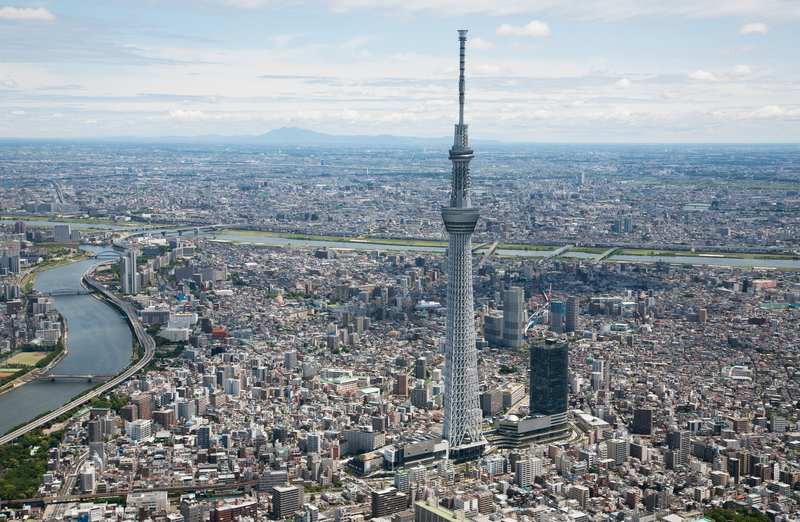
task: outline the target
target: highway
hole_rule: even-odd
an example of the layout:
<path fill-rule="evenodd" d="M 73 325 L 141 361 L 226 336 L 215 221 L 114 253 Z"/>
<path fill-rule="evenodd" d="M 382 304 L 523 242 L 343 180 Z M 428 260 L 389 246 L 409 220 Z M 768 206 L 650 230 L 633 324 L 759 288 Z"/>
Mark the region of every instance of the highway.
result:
<path fill-rule="evenodd" d="M 108 301 L 116 306 L 127 318 L 139 343 L 145 350 L 144 357 L 115 378 L 100 386 L 91 390 L 84 395 L 57 409 L 0 438 L 0 444 L 5 444 L 57 418 L 63 414 L 107 392 L 132 376 L 142 368 L 147 365 L 154 355 L 155 351 L 155 343 L 152 337 L 148 335 L 144 327 L 138 318 L 135 309 L 129 304 L 121 300 L 91 276 L 99 264 L 91 267 L 85 272 L 83 278 L 84 284 L 100 292 Z"/>

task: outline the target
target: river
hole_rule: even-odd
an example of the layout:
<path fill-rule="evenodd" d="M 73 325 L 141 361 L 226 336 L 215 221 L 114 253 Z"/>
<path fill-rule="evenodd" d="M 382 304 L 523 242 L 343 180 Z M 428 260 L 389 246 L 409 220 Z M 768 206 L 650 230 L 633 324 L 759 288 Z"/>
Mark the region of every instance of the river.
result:
<path fill-rule="evenodd" d="M 130 362 L 132 351 L 132 335 L 128 326 L 116 310 L 90 295 L 55 296 L 55 306 L 66 319 L 68 327 L 68 355 L 52 370 L 53 374 L 116 374 Z M 57 380 L 53 381 L 36 381 L 23 385 L 8 393 L 0 395 L 0 434 L 5 433 L 12 427 L 34 418 L 40 414 L 53 410 L 67 403 L 75 396 L 98 384 L 75 380 Z M 86 269 L 97 261 L 92 258 L 82 261 L 50 269 L 39 274 L 33 288 L 45 292 L 66 288 L 79 289 L 81 278 Z M 86 250 L 96 252 L 109 250 L 105 247 L 93 247 L 85 246 Z"/>
<path fill-rule="evenodd" d="M 785 268 L 800 269 L 800 260 L 789 259 L 771 260 L 744 258 L 733 258 L 694 256 L 658 256 L 636 255 L 612 255 L 608 260 L 617 261 L 654 263 L 660 261 L 670 264 L 682 264 L 727 266 L 747 268 L 752 267 Z M 376 249 L 392 251 L 437 252 L 441 253 L 445 252 L 445 247 L 413 246 L 404 245 L 382 244 L 380 240 L 370 241 L 330 241 L 308 240 L 309 247 L 320 247 L 355 249 Z M 291 239 L 251 234 L 201 233 L 199 237 L 213 238 L 218 240 L 279 245 L 285 245 L 306 246 L 306 239 Z M 500 256 L 515 256 L 535 258 L 542 258 L 548 251 L 527 250 L 497 249 L 496 254 Z M 598 254 L 568 251 L 561 257 L 585 260 L 590 260 L 596 258 Z M 194 234 L 185 234 L 186 238 L 198 237 Z"/>

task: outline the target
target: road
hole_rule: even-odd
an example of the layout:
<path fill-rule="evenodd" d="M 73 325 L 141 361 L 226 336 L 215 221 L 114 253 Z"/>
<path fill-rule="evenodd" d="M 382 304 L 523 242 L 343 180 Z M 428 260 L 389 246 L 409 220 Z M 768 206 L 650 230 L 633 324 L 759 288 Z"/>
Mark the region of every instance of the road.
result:
<path fill-rule="evenodd" d="M 61 489 L 62 494 L 69 495 L 75 484 L 79 471 L 89 454 L 87 450 L 76 462 L 70 469 L 67 474 Z M 63 520 L 64 513 L 69 505 L 67 504 L 55 504 L 47 507 L 45 514 L 45 520 Z"/>
<path fill-rule="evenodd" d="M 144 355 L 141 359 L 115 378 L 72 401 L 68 404 L 35 420 L 7 435 L 0 437 L 0 444 L 5 444 L 57 418 L 61 415 L 107 392 L 132 376 L 142 368 L 147 365 L 154 355 L 156 346 L 152 337 L 148 335 L 144 327 L 138 318 L 135 310 L 130 304 L 123 301 L 94 279 L 92 275 L 99 264 L 91 266 L 84 274 L 83 280 L 86 285 L 96 290 L 123 312 L 129 322 L 140 345 L 144 347 L 145 351 Z"/>

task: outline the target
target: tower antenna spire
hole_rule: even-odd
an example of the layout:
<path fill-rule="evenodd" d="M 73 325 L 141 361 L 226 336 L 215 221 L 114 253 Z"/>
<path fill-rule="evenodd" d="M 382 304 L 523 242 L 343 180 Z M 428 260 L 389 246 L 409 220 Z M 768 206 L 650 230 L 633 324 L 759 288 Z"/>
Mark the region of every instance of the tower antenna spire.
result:
<path fill-rule="evenodd" d="M 459 89 L 459 124 L 464 125 L 464 111 L 465 89 L 465 55 L 467 35 L 468 30 L 459 30 L 460 52 L 460 66 Z"/>

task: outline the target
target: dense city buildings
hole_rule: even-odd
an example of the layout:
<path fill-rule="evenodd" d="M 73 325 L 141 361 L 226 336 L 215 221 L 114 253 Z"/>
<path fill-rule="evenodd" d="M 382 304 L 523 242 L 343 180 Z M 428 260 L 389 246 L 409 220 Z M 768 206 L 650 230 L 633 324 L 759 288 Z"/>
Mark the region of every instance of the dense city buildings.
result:
<path fill-rule="evenodd" d="M 19 391 L 63 386 L 46 378 L 37 363 L 56 350 L 68 328 L 58 310 L 76 297 L 34 290 L 29 275 L 41 277 L 72 261 L 100 263 L 94 277 L 128 304 L 156 342 L 155 355 L 141 371 L 45 427 L 9 443 L 1 463 L 0 510 L 8 519 L 166 521 L 293 519 L 297 522 L 426 521 L 608 522 L 701 521 L 710 509 L 744 509 L 780 522 L 797 521 L 800 480 L 800 363 L 798 251 L 798 150 L 788 146 L 503 146 L 486 142 L 470 161 L 464 121 L 461 148 L 448 167 L 447 143 L 402 147 L 230 146 L 87 144 L 0 145 L 0 202 L 5 218 L 0 247 L 0 358 L 4 383 L 0 415 Z M 467 410 L 487 451 L 460 463 L 445 437 L 455 338 L 474 360 L 474 399 Z M 446 215 L 481 208 L 472 238 L 460 237 L 450 249 Z M 446 171 L 467 172 L 471 186 L 453 206 Z M 68 339 L 73 355 L 100 331 L 70 323 Z M 90 387 L 91 363 L 72 382 Z M 23 370 L 35 382 L 14 382 L 14 373 Z M 457 318 L 463 337 L 447 331 Z M 89 262 L 80 246 L 101 256 Z M 79 392 L 63 392 L 65 403 Z"/>

